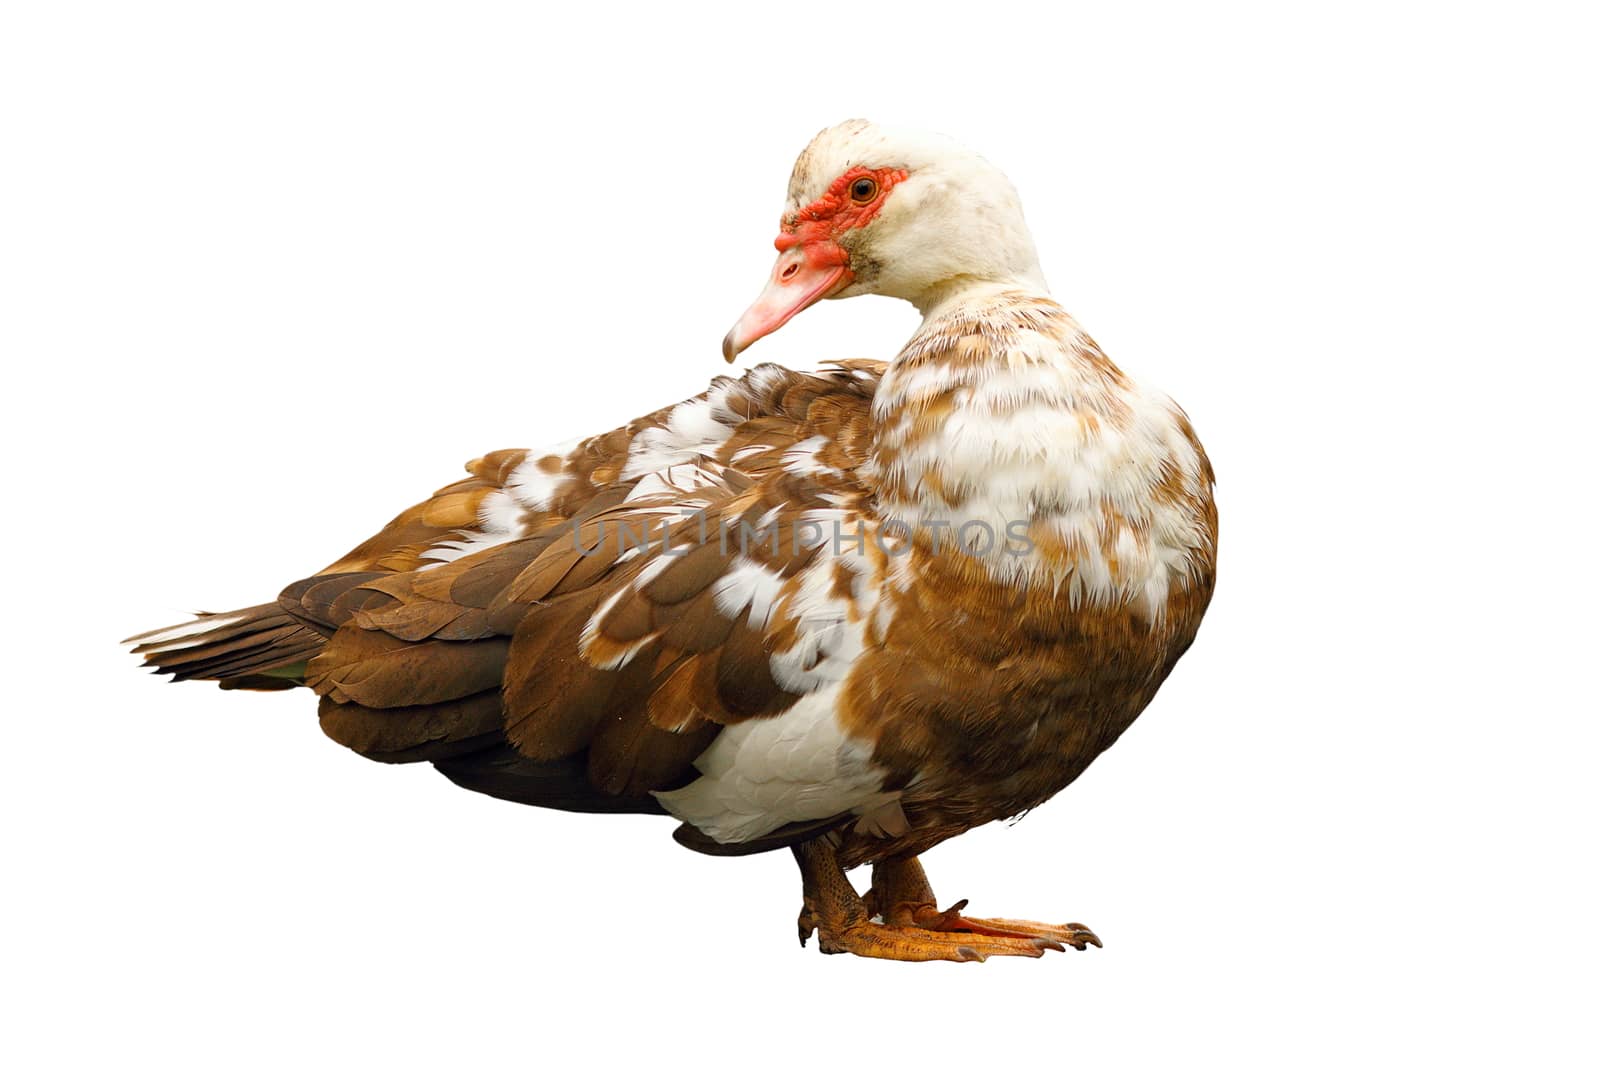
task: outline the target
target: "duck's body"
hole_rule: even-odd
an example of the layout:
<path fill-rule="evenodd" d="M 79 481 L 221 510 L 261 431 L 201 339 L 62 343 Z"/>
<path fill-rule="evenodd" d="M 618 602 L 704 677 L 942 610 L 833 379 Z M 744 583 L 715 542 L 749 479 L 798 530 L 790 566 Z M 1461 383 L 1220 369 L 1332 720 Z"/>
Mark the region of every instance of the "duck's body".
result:
<path fill-rule="evenodd" d="M 875 127 L 852 123 L 821 134 L 798 165 L 772 286 L 728 339 L 729 357 L 815 299 L 867 286 L 917 301 L 925 323 L 891 364 L 855 362 L 813 375 L 766 365 L 618 430 L 549 452 L 498 451 L 468 465 L 472 477 L 442 490 L 317 576 L 291 586 L 276 603 L 145 636 L 139 650 L 165 672 L 255 687 L 307 684 L 321 695 L 323 729 L 362 754 L 391 761 L 431 760 L 457 783 L 512 800 L 586 811 L 665 811 L 683 822 L 679 840 L 708 852 L 794 846 L 807 882 L 802 934 L 820 925 L 825 948 L 901 958 L 970 958 L 1093 942 L 1083 928 L 971 920 L 937 909 L 914 858 L 939 840 L 1034 807 L 1068 784 L 1135 719 L 1193 639 L 1213 587 L 1216 522 L 1209 465 L 1182 411 L 1127 379 L 1043 290 L 1029 244 L 993 271 L 965 272 L 958 257 L 916 273 L 866 239 L 902 198 L 924 208 L 939 187 L 918 184 L 917 148 L 866 169 L 860 153 L 883 140 Z M 838 871 L 873 862 L 875 890 L 863 904 Z M 840 190 L 864 194 L 867 173 L 874 200 L 840 208 Z"/>

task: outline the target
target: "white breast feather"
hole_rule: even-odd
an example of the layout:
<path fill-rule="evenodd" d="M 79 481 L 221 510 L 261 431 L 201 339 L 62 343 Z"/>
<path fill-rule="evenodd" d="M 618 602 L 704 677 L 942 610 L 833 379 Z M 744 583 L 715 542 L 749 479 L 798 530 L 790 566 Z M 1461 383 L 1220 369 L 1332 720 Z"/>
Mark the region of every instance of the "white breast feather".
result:
<path fill-rule="evenodd" d="M 885 799 L 880 791 L 885 773 L 871 766 L 868 747 L 844 735 L 835 717 L 836 684 L 807 694 L 780 716 L 746 721 L 725 728 L 695 764 L 703 776 L 682 789 L 654 794 L 669 812 L 721 843 L 750 841 L 790 823 L 830 817 L 859 808 L 864 811 L 882 807 Z"/>
<path fill-rule="evenodd" d="M 1163 395 L 1132 384 L 1107 387 L 1049 336 L 1021 329 L 1009 338 L 1007 359 L 975 366 L 944 363 L 890 369 L 875 399 L 885 443 L 897 449 L 895 461 L 909 485 L 931 484 L 964 491 L 957 507 L 930 492 L 884 508 L 884 515 L 913 529 L 946 523 L 951 531 L 975 522 L 1001 536 L 1014 522 L 1042 524 L 1047 531 L 1086 547 L 1081 562 L 1067 575 L 1042 574 L 1047 558 L 1039 553 L 988 552 L 983 557 L 1000 580 L 1018 582 L 1045 578 L 1063 582 L 1072 604 L 1140 601 L 1151 617 L 1164 611 L 1171 582 L 1189 581 L 1188 559 L 1207 534 L 1194 507 L 1165 502 L 1155 490 L 1170 468 L 1178 471 L 1186 491 L 1196 499 L 1204 494 L 1202 460 L 1181 429 L 1179 410 Z M 952 389 L 958 402 L 937 433 L 907 446 L 909 421 L 897 422 L 896 412 Z M 1105 504 L 1131 525 L 1102 537 L 1107 520 Z"/>

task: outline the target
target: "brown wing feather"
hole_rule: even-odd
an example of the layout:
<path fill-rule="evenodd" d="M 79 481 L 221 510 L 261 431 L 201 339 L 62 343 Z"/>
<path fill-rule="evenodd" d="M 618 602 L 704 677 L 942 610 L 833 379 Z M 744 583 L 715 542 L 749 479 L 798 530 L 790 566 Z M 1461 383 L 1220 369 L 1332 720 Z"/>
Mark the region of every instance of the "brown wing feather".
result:
<path fill-rule="evenodd" d="M 355 703 L 374 708 L 396 708 L 453 700 L 500 687 L 509 643 L 504 637 L 470 642 L 408 641 L 390 634 L 347 625 L 339 629 L 325 648 L 307 664 L 306 681 L 315 691 L 340 703 Z"/>
<path fill-rule="evenodd" d="M 320 719 L 329 736 L 372 758 L 395 762 L 432 760 L 457 783 L 509 799 L 579 810 L 660 811 L 648 791 L 675 788 L 694 778 L 693 762 L 725 724 L 781 712 L 798 698 L 773 679 L 768 656 L 785 641 L 718 607 L 714 590 L 737 556 L 715 540 L 669 556 L 658 538 L 641 548 L 615 537 L 615 529 L 692 503 L 713 522 L 755 521 L 776 507 L 813 508 L 848 486 L 819 486 L 784 470 L 785 450 L 821 434 L 830 437 L 828 462 L 850 472 L 863 460 L 871 396 L 883 365 L 862 363 L 812 376 L 767 365 L 712 385 L 721 400 L 712 417 L 727 431 L 720 440 L 661 447 L 662 466 L 687 463 L 697 475 L 691 488 L 641 483 L 640 447 L 678 432 L 675 412 L 707 401 L 712 391 L 586 441 L 560 457 L 503 449 L 468 463 L 468 475 L 407 510 L 324 571 L 285 589 L 277 604 L 254 610 L 200 649 L 140 645 L 157 667 L 185 677 L 269 668 L 275 651 L 296 655 L 306 683 L 322 696 Z M 814 553 L 783 538 L 741 550 L 777 574 L 793 574 Z M 500 523 L 530 475 L 553 486 L 545 497 L 516 511 L 517 527 L 490 529 L 486 512 L 498 507 Z M 798 838 L 788 829 L 772 837 L 779 843 Z"/>
<path fill-rule="evenodd" d="M 453 701 L 409 707 L 386 708 L 380 711 L 323 697 L 319 707 L 319 721 L 325 733 L 331 738 L 377 761 L 402 763 L 448 758 L 500 744 L 501 707 L 498 692 L 487 691 Z"/>

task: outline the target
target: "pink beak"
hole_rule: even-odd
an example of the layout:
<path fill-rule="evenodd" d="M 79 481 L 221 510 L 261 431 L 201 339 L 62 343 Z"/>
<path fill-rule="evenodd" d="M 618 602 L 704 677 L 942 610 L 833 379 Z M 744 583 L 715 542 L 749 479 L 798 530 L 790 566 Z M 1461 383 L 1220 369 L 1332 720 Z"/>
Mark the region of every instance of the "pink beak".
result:
<path fill-rule="evenodd" d="M 829 240 L 824 243 L 794 244 L 779 255 L 767 286 L 724 338 L 723 355 L 729 363 L 758 339 L 776 331 L 799 312 L 842 288 L 850 281 L 847 253 Z"/>

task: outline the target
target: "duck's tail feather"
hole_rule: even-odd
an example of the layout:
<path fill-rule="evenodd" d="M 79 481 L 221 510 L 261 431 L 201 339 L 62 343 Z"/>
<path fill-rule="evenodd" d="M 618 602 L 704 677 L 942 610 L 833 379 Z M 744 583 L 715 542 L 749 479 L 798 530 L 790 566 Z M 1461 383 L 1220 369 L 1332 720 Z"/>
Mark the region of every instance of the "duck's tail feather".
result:
<path fill-rule="evenodd" d="M 169 675 L 172 681 L 204 680 L 217 681 L 223 689 L 288 689 L 304 684 L 304 665 L 328 641 L 325 634 L 291 615 L 275 602 L 224 613 L 200 613 L 192 621 L 140 634 L 125 640 L 157 674 Z"/>

